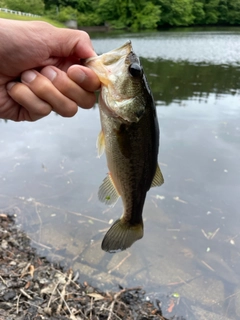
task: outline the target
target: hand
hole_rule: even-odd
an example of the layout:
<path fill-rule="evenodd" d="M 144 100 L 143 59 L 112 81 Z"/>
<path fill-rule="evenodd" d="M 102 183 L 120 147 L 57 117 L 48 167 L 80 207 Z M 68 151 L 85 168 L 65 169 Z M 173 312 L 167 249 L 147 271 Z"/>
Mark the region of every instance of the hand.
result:
<path fill-rule="evenodd" d="M 95 102 L 95 98 L 94 91 L 98 89 L 100 85 L 99 79 L 93 71 L 81 65 L 81 60 L 96 55 L 92 47 L 90 39 L 86 32 L 74 30 L 57 28 L 47 23 L 38 21 L 26 22 L 0 19 L 0 37 L 1 41 L 0 52 L 0 118 L 8 119 L 16 121 L 35 121 L 49 114 L 52 110 L 65 117 L 72 117 L 77 111 L 79 106 L 86 108 L 91 108 Z"/>

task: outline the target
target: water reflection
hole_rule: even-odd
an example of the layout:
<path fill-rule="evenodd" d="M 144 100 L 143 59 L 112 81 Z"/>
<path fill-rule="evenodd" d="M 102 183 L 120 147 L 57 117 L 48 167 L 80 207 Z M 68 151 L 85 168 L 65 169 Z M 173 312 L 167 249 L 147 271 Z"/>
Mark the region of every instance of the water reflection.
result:
<path fill-rule="evenodd" d="M 142 58 L 141 61 L 148 77 L 155 100 L 160 102 L 164 105 L 168 105 L 173 102 L 177 102 L 182 105 L 182 101 L 190 99 L 193 100 L 202 101 L 207 103 L 210 94 L 214 94 L 215 99 L 221 99 L 222 95 L 225 94 L 234 95 L 239 94 L 240 86 L 240 69 L 230 65 L 215 65 L 202 63 L 194 64 L 187 61 L 183 62 L 176 62 L 169 60 L 158 60 L 150 61 L 146 58 Z"/>
<path fill-rule="evenodd" d="M 81 281 L 88 280 L 91 284 L 113 289 L 119 284 L 126 286 L 142 285 L 150 297 L 155 297 L 163 301 L 164 316 L 176 314 L 193 319 L 237 319 L 240 315 L 240 249 L 239 206 L 240 174 L 239 166 L 240 150 L 239 74 L 239 68 L 232 65 L 197 63 L 189 61 L 164 60 L 159 57 L 154 61 L 143 57 L 142 61 L 158 106 L 157 110 L 161 131 L 161 145 L 159 159 L 165 179 L 164 187 L 152 189 L 148 194 L 144 210 L 145 237 L 127 251 L 113 256 L 101 251 L 100 244 L 104 233 L 109 227 L 109 220 L 118 218 L 123 209 L 120 201 L 114 208 L 108 208 L 97 200 L 98 188 L 107 171 L 105 158 L 96 159 L 95 143 L 100 127 L 98 110 L 80 110 L 74 118 L 64 119 L 53 114 L 37 123 L 0 123 L 0 208 L 17 213 L 19 225 L 26 230 L 39 252 L 46 253 L 54 260 L 58 259 L 73 266 L 74 270 L 79 270 Z M 168 297 L 175 294 L 179 295 L 172 312 L 168 311 Z M 107 45 L 112 49 L 118 39 L 114 38 Z M 185 45 L 175 36 L 178 46 Z"/>

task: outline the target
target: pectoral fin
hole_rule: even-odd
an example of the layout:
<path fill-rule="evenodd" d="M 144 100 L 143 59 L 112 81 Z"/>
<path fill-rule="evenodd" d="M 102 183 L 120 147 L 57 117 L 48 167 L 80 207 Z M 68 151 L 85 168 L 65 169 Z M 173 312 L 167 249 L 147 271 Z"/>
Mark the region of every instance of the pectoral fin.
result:
<path fill-rule="evenodd" d="M 110 173 L 103 181 L 103 182 L 99 188 L 98 195 L 100 201 L 105 203 L 106 204 L 114 206 L 120 196 L 114 185 L 114 184 L 111 178 L 111 177 Z"/>
<path fill-rule="evenodd" d="M 101 130 L 98 136 L 96 144 L 98 152 L 98 158 L 100 158 L 103 153 L 105 149 L 105 140 L 104 135 L 102 130 Z"/>
<path fill-rule="evenodd" d="M 160 186 L 164 183 L 164 179 L 161 171 L 159 166 L 158 164 L 156 170 L 155 175 L 152 182 L 151 187 Z"/>

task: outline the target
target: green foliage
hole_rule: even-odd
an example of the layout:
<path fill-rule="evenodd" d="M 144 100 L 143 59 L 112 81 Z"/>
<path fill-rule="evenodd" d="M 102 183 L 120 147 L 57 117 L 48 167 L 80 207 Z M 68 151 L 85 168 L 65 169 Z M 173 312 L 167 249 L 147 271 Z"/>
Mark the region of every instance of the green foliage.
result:
<path fill-rule="evenodd" d="M 133 30 L 146 29 L 154 29 L 156 28 L 158 23 L 160 20 L 161 11 L 160 6 L 154 5 L 153 3 L 149 2 L 147 2 L 140 12 L 136 12 L 135 17 L 136 17 L 133 22 L 132 27 Z"/>
<path fill-rule="evenodd" d="M 162 26 L 186 26 L 204 24 L 208 25 L 225 24 L 236 25 L 240 24 L 240 0 L 0 0 L 0 6 L 15 10 L 23 11 L 38 14 L 43 14 L 45 4 L 45 14 L 51 17 L 63 22 L 73 18 L 77 20 L 79 26 L 92 26 L 105 25 L 117 29 L 129 29 L 134 31 L 144 29 L 153 29 Z"/>
<path fill-rule="evenodd" d="M 229 1 L 228 21 L 229 24 L 235 24 L 239 25 L 240 23 L 240 0 L 229 0 L 228 3 Z"/>
<path fill-rule="evenodd" d="M 205 4 L 205 23 L 208 24 L 216 24 L 218 21 L 219 12 L 218 10 L 219 0 L 209 0 L 209 2 Z"/>
<path fill-rule="evenodd" d="M 41 0 L 4 0 L 5 5 L 8 9 L 30 13 L 38 15 L 42 15 L 44 12 L 44 2 Z"/>
<path fill-rule="evenodd" d="M 94 1 L 84 0 L 78 0 L 77 3 L 76 8 L 80 13 L 89 12 L 91 13 L 92 10 L 95 9 Z"/>
<path fill-rule="evenodd" d="M 94 13 L 89 13 L 85 14 L 79 13 L 77 19 L 78 26 L 99 26 L 103 24 L 103 22 L 100 16 L 95 12 L 96 13 L 92 12 Z"/>
<path fill-rule="evenodd" d="M 101 16 L 102 21 L 112 21 L 116 20 L 120 18 L 120 15 L 118 11 L 118 1 L 106 0 L 100 0 L 99 3 L 97 11 L 98 15 Z"/>
<path fill-rule="evenodd" d="M 35 17 L 37 16 L 29 16 L 19 15 L 2 12 L 0 12 L 0 18 L 16 20 L 30 21 L 34 20 L 43 21 L 47 22 L 57 27 L 58 27 L 62 28 L 66 26 L 65 25 L 55 20 L 50 19 L 49 17 L 43 16 Z"/>
<path fill-rule="evenodd" d="M 228 18 L 228 0 L 220 0 L 219 3 L 218 10 L 219 14 L 218 19 L 219 23 L 221 23 L 225 24 L 227 22 Z"/>
<path fill-rule="evenodd" d="M 187 26 L 192 24 L 194 20 L 194 17 L 192 12 L 193 6 L 193 0 L 160 0 L 160 4 L 162 9 L 162 17 L 161 24 L 163 25 L 167 24 L 173 26 Z"/>
<path fill-rule="evenodd" d="M 0 0 L 0 8 L 6 8 L 7 6 L 5 0 Z"/>
<path fill-rule="evenodd" d="M 58 15 L 58 17 L 57 17 L 60 22 L 65 22 L 69 20 L 76 20 L 78 16 L 78 11 L 75 9 L 69 6 L 67 7 L 60 7 Z"/>
<path fill-rule="evenodd" d="M 171 23 L 172 25 L 181 26 L 187 26 L 193 23 L 194 18 L 192 14 L 192 7 L 193 1 L 191 0 L 176 0 L 173 2 L 172 9 L 172 19 Z"/>
<path fill-rule="evenodd" d="M 161 9 L 160 11 L 160 6 L 154 4 L 150 1 L 140 0 L 118 0 L 114 1 L 110 0 L 100 0 L 97 11 L 98 15 L 101 17 L 105 24 L 107 24 L 116 28 L 129 28 L 133 30 L 148 29 L 152 29 L 157 27 L 157 24 L 160 19 Z"/>
<path fill-rule="evenodd" d="M 136 31 L 143 29 L 154 29 L 160 26 L 186 26 L 202 24 L 211 25 L 221 24 L 240 25 L 240 0 L 0 0 L 0 7 L 8 8 L 13 10 L 27 12 L 39 15 L 46 14 L 50 17 L 62 22 L 72 19 L 76 19 L 79 26 L 92 26 L 105 25 L 117 29 L 128 29 Z"/>
<path fill-rule="evenodd" d="M 194 17 L 194 23 L 197 24 L 203 24 L 204 22 L 205 17 L 204 4 L 201 2 L 196 2 L 194 1 L 192 9 L 192 13 Z"/>

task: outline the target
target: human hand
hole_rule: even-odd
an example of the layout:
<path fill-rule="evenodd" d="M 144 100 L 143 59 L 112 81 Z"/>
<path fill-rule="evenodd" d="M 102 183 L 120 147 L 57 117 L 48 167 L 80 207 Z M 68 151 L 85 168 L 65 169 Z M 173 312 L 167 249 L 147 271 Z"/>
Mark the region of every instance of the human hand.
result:
<path fill-rule="evenodd" d="M 49 114 L 52 110 L 65 117 L 73 116 L 77 111 L 79 106 L 86 108 L 91 108 L 95 102 L 95 98 L 94 91 L 98 89 L 100 85 L 99 79 L 93 71 L 81 65 L 81 60 L 96 55 L 92 47 L 90 39 L 86 32 L 74 30 L 57 28 L 47 23 L 38 21 L 26 22 L 0 19 L 0 36 L 2 44 L 0 48 L 0 118 L 8 119 L 16 121 L 35 121 Z"/>

